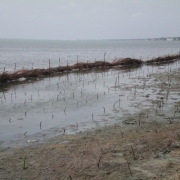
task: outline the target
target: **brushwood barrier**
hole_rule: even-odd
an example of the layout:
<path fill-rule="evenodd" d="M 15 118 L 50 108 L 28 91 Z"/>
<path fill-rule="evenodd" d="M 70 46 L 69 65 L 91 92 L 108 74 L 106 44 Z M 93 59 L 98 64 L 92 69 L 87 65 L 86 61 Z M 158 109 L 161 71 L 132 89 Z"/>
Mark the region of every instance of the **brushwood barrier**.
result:
<path fill-rule="evenodd" d="M 180 60 L 180 54 L 175 54 L 173 55 L 163 56 L 155 58 L 145 61 L 139 60 L 141 59 L 125 58 L 118 58 L 114 59 L 111 63 L 104 60 L 105 61 L 96 61 L 92 63 L 86 62 L 78 62 L 73 65 L 61 66 L 60 66 L 53 68 L 50 67 L 50 60 L 49 63 L 49 68 L 45 69 L 23 69 L 12 72 L 9 72 L 4 69 L 2 73 L 0 75 L 0 84 L 7 83 L 14 81 L 17 81 L 21 79 L 25 79 L 24 80 L 32 78 L 44 77 L 53 75 L 57 75 L 61 73 L 65 73 L 69 72 L 86 70 L 90 69 L 101 68 L 123 67 L 138 67 L 144 65 L 159 65 L 167 63 L 170 63 L 175 61 Z"/>

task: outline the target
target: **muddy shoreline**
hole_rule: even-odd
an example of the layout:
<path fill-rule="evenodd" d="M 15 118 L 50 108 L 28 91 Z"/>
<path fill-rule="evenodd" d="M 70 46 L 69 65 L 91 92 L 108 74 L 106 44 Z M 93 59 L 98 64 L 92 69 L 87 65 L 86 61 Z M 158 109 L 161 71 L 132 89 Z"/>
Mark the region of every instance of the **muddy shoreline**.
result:
<path fill-rule="evenodd" d="M 167 72 L 150 74 L 146 77 L 139 79 L 143 85 L 132 88 L 132 94 L 131 99 L 139 98 L 139 104 L 131 104 L 134 106 L 136 105 L 140 112 L 133 114 L 128 113 L 119 119 L 124 124 L 117 123 L 111 126 L 107 126 L 103 128 L 99 128 L 94 131 L 79 132 L 75 135 L 69 135 L 65 133 L 60 136 L 54 137 L 38 143 L 35 142 L 26 147 L 0 148 L 0 178 L 9 179 L 60 179 L 64 180 L 73 179 L 81 180 L 88 179 L 120 179 L 124 180 L 145 179 L 160 179 L 175 180 L 180 178 L 180 95 L 179 91 L 180 85 L 180 68 L 177 67 L 174 71 L 170 69 Z M 142 93 L 143 88 L 150 89 L 154 93 L 146 94 Z M 113 110 L 120 111 L 117 105 Z M 147 104 L 147 108 L 140 109 Z"/>

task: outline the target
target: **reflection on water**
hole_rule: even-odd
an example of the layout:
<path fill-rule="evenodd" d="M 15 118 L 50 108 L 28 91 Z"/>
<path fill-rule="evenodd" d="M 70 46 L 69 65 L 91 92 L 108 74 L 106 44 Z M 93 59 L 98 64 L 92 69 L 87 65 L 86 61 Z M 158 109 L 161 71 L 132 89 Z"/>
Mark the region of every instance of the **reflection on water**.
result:
<path fill-rule="evenodd" d="M 151 99 L 156 99 L 156 97 L 153 93 L 154 89 L 151 89 L 148 84 L 154 83 L 153 79 L 149 79 L 148 75 L 152 73 L 158 73 L 168 71 L 171 69 L 176 68 L 176 64 L 169 65 L 160 67 L 143 66 L 142 68 L 122 70 L 114 69 L 110 70 L 75 73 L 71 73 L 51 78 L 45 78 L 41 80 L 12 86 L 4 88 L 2 92 L 0 92 L 0 124 L 0 141 L 3 141 L 2 145 L 19 141 L 26 141 L 33 138 L 39 139 L 64 133 L 72 133 L 81 131 L 90 128 L 112 124 L 117 122 L 121 122 L 121 117 L 126 114 L 131 114 L 143 108 L 147 110 L 151 103 L 143 98 L 151 93 Z"/>

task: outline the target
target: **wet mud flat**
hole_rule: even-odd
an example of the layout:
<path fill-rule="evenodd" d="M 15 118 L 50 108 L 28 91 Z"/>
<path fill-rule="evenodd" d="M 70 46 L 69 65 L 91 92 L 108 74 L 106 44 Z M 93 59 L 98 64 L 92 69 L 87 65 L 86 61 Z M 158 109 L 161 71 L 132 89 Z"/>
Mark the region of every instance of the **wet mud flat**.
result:
<path fill-rule="evenodd" d="M 146 74 L 146 76 L 140 77 L 136 80 L 131 77 L 134 84 L 126 84 L 123 88 L 131 92 L 125 99 L 130 102 L 130 106 L 136 107 L 137 111 L 133 112 L 127 111 L 120 106 L 118 100 L 112 105 L 112 109 L 117 115 L 111 117 L 117 120 L 115 124 L 97 128 L 94 130 L 89 130 L 70 135 L 65 132 L 62 135 L 47 139 L 38 143 L 35 142 L 28 145 L 28 147 L 20 146 L 8 147 L 0 149 L 0 177 L 7 179 L 123 179 L 121 180 L 130 179 L 180 179 L 180 173 L 180 95 L 179 91 L 180 83 L 180 70 L 178 62 L 175 69 L 168 68 L 166 71 L 166 66 L 162 66 L 158 67 L 160 71 Z M 122 111 L 124 111 L 123 115 L 118 117 L 118 114 Z M 110 87 L 117 91 L 118 87 Z M 119 92 L 119 98 L 123 95 Z"/>

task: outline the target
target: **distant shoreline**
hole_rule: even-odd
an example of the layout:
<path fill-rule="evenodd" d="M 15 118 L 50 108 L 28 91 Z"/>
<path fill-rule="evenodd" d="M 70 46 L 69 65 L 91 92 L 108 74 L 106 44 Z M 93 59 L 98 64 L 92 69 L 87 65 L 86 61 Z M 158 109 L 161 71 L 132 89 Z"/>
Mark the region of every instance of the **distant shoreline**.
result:
<path fill-rule="evenodd" d="M 23 40 L 30 41 L 142 41 L 140 40 L 145 41 L 180 41 L 180 37 L 162 37 L 158 38 L 137 38 L 121 39 L 75 39 L 77 40 L 73 39 L 75 40 L 71 39 L 63 39 L 65 40 L 61 39 L 35 39 L 19 38 L 0 38 L 0 40 L 17 40 L 22 41 L 20 40 L 25 41 Z"/>

